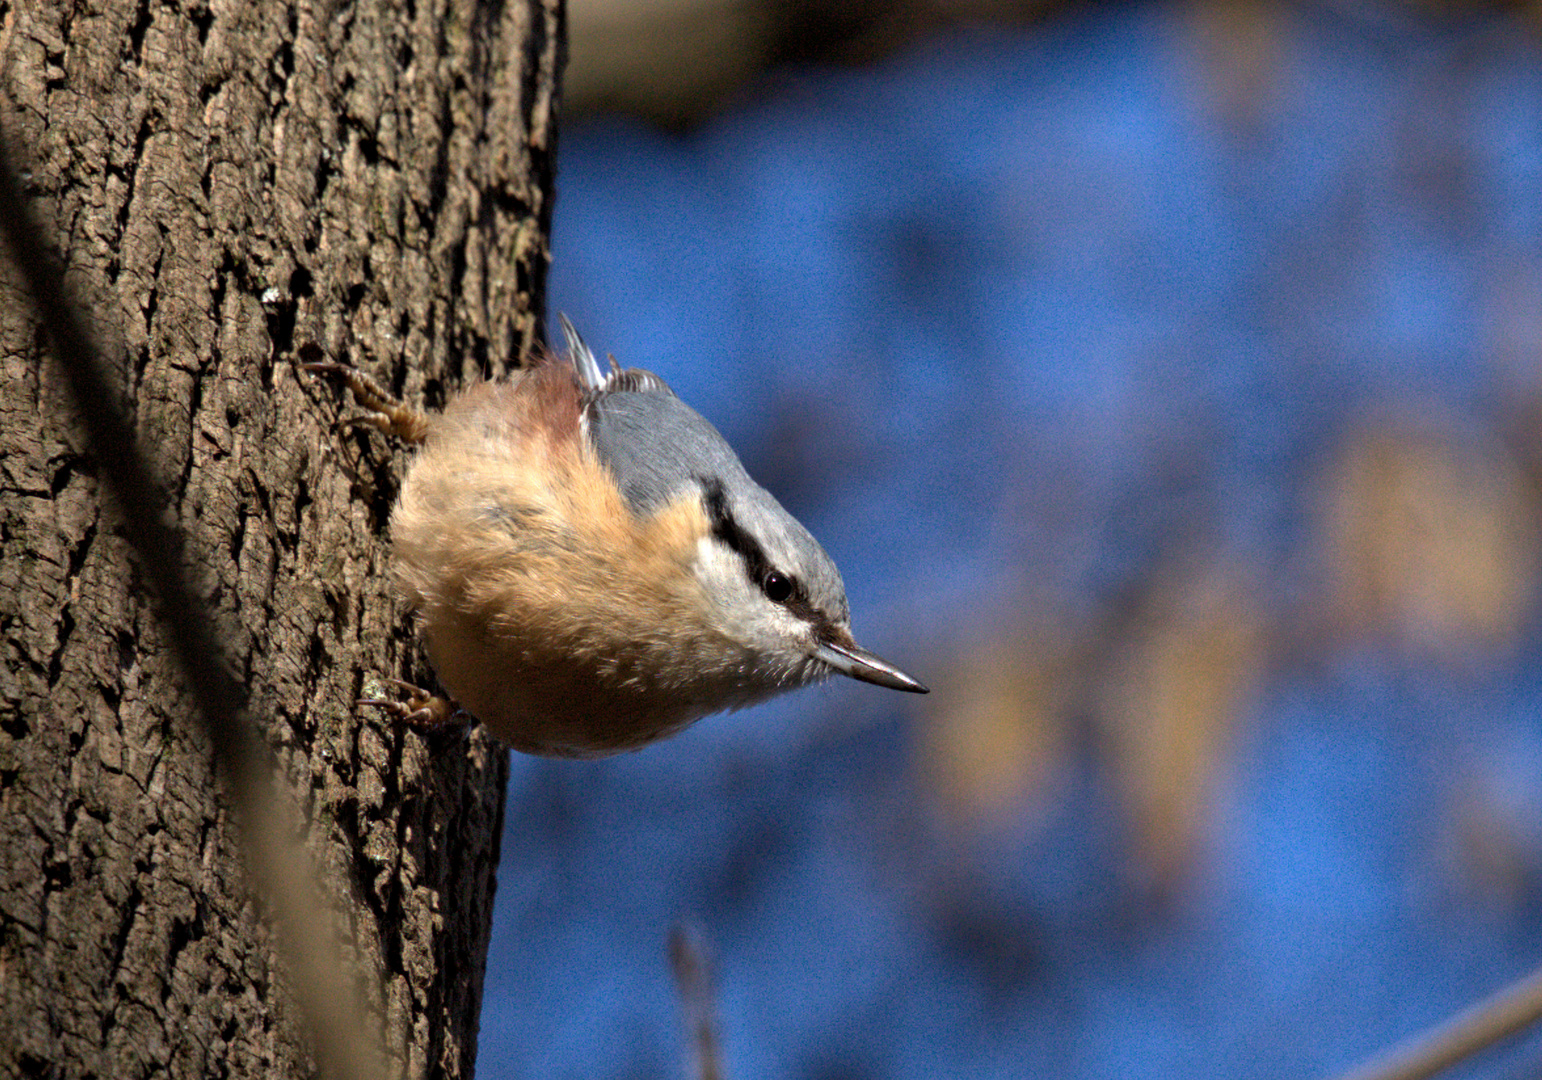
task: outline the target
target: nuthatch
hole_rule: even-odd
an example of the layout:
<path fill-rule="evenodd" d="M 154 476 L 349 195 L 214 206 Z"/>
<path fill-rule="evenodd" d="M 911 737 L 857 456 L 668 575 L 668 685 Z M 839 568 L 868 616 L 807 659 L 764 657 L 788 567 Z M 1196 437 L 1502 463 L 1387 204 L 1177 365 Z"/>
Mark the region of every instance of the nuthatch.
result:
<path fill-rule="evenodd" d="M 402 406 L 352 369 L 326 363 L 309 367 L 345 371 L 357 400 L 372 411 L 365 422 L 423 445 L 407 474 L 391 522 L 397 580 L 420 622 L 430 659 L 443 686 L 502 741 L 523 752 L 590 758 L 630 750 L 677 732 L 706 714 L 743 707 L 836 673 L 898 690 L 925 693 L 926 687 L 853 641 L 843 581 L 829 556 L 803 526 L 753 480 L 719 432 L 649 371 L 602 368 L 564 315 L 567 364 L 544 352 L 510 379 L 476 384 L 432 419 Z M 426 720 L 445 706 L 419 691 L 397 712 Z"/>

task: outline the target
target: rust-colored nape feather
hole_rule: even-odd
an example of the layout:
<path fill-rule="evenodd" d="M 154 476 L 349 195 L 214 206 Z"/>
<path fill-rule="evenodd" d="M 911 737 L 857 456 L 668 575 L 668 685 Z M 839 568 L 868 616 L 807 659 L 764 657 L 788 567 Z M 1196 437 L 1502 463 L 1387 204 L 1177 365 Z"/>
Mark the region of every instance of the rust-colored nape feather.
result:
<path fill-rule="evenodd" d="M 577 439 L 583 400 L 582 391 L 570 366 L 543 360 L 517 372 L 508 379 L 477 384 L 452 401 L 433 426 L 429 441 L 442 447 L 478 448 L 481 455 L 502 455 L 517 461 L 528 456 L 532 443 L 544 444 L 548 452 Z"/>
<path fill-rule="evenodd" d="M 583 405 L 583 394 L 576 374 L 570 366 L 557 360 L 548 351 L 543 360 L 527 369 L 528 391 L 531 396 L 530 419 L 551 443 L 576 438 Z"/>

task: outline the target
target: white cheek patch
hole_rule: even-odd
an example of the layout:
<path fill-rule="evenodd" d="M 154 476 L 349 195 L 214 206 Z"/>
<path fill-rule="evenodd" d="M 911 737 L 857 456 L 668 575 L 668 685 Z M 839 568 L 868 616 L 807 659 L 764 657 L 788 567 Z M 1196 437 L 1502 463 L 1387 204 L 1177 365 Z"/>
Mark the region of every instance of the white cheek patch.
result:
<path fill-rule="evenodd" d="M 808 625 L 778 604 L 772 602 L 749 580 L 742 557 L 710 535 L 698 540 L 696 566 L 697 574 L 714 608 L 714 618 L 730 636 L 744 644 L 769 652 L 781 652 L 810 635 Z"/>
<path fill-rule="evenodd" d="M 730 608 L 740 606 L 749 599 L 750 587 L 740 556 L 708 534 L 697 540 L 696 573 L 711 599 L 721 607 Z"/>

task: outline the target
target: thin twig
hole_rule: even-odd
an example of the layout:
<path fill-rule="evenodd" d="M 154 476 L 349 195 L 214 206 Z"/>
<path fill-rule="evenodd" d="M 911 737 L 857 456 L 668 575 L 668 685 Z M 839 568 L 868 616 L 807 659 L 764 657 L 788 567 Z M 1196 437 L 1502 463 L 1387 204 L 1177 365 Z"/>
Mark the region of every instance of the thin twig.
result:
<path fill-rule="evenodd" d="M 1422 1080 L 1477 1052 L 1506 1039 L 1542 1018 L 1542 968 L 1532 973 L 1434 1027 L 1407 1040 L 1357 1068 L 1339 1076 L 1336 1080 Z"/>
<path fill-rule="evenodd" d="M 382 1058 L 377 1043 L 366 1036 L 346 965 L 315 914 L 322 909 L 309 859 L 293 839 L 295 814 L 272 798 L 275 772 L 270 752 L 255 734 L 246 713 L 246 694 L 224 663 L 227 652 L 203 606 L 187 584 L 183 570 L 183 537 L 163 519 L 164 494 L 135 446 L 130 424 L 85 320 L 66 292 L 59 253 L 45 240 L 24 197 L 0 131 L 0 234 L 25 284 L 66 378 L 100 473 L 117 504 L 122 526 L 159 604 L 175 656 L 186 678 L 241 826 L 244 853 L 254 884 L 275 914 L 282 956 L 292 977 L 289 984 L 304 1013 L 317 1063 L 325 1075 L 342 1080 L 380 1078 Z"/>
<path fill-rule="evenodd" d="M 669 938 L 669 955 L 671 966 L 681 997 L 687 1037 L 691 1046 L 696 1066 L 695 1080 L 724 1080 L 714 1004 L 712 965 L 708 949 L 699 931 L 681 921 L 672 928 Z"/>

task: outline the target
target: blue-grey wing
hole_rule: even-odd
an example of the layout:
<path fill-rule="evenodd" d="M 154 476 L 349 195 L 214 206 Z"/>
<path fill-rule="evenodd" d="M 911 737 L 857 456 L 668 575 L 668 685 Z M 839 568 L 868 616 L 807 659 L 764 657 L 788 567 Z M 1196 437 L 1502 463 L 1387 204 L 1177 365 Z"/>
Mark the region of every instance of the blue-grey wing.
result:
<path fill-rule="evenodd" d="M 746 478 L 740 460 L 713 425 L 674 395 L 660 378 L 646 371 L 632 369 L 611 375 L 606 390 L 592 397 L 584 413 L 588 435 L 602 462 L 611 470 L 631 510 L 644 517 L 685 494 L 700 494 L 704 478 L 727 477 Z"/>

